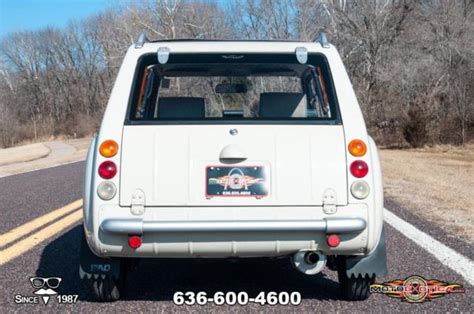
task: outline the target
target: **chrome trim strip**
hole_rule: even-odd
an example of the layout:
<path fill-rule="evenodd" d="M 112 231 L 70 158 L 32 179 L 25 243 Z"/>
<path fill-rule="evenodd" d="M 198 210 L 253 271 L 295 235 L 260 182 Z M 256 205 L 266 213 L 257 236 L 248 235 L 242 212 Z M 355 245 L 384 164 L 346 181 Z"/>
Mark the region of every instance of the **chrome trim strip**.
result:
<path fill-rule="evenodd" d="M 327 218 L 323 220 L 327 221 L 326 222 L 326 233 L 330 234 L 335 233 L 350 233 L 356 231 L 361 231 L 365 229 L 366 225 L 366 221 L 361 218 Z"/>
<path fill-rule="evenodd" d="M 102 231 L 111 233 L 122 234 L 137 234 L 167 232 L 257 232 L 280 231 L 315 231 L 329 233 L 349 233 L 358 232 L 364 230 L 367 224 L 365 220 L 361 218 L 326 218 L 321 220 L 309 220 L 253 221 L 144 221 L 141 219 L 107 219 L 102 222 L 101 227 Z"/>

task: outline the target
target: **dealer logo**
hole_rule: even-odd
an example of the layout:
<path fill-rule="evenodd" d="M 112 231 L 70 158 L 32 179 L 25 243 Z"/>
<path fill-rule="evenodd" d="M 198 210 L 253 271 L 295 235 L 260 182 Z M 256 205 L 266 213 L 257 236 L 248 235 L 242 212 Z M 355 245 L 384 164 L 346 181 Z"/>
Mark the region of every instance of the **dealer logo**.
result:
<path fill-rule="evenodd" d="M 72 304 L 77 303 L 78 295 L 60 295 L 56 290 L 60 285 L 62 281 L 62 277 L 31 277 L 29 279 L 31 286 L 35 289 L 33 293 L 35 295 L 23 295 L 19 294 L 15 295 L 14 300 L 16 304 L 38 304 L 42 303 L 45 305 L 47 305 L 52 297 L 56 298 L 59 304 Z"/>
<path fill-rule="evenodd" d="M 420 276 L 414 275 L 402 280 L 403 279 L 394 280 L 389 282 L 372 284 L 370 287 L 370 292 L 375 293 L 383 293 L 390 297 L 397 298 L 409 303 L 422 303 L 433 299 L 442 297 L 450 293 L 464 293 L 465 291 L 462 285 L 455 283 L 450 283 L 434 279 L 426 279 Z"/>
<path fill-rule="evenodd" d="M 50 296 L 59 294 L 53 289 L 54 289 L 58 288 L 62 280 L 62 278 L 58 277 L 51 277 L 47 278 L 39 277 L 33 277 L 29 279 L 33 288 L 38 289 L 33 293 L 40 296 L 41 296 L 42 299 L 45 305 L 49 302 Z"/>

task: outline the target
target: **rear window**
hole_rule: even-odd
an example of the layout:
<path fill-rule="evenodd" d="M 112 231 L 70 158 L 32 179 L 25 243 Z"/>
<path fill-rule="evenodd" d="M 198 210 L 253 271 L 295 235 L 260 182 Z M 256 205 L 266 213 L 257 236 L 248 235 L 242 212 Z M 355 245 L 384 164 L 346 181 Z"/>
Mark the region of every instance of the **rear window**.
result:
<path fill-rule="evenodd" d="M 294 54 L 289 55 L 281 54 L 244 54 L 232 55 L 210 54 L 171 54 L 167 64 L 158 64 L 156 54 L 143 56 L 138 63 L 129 109 L 128 121 L 132 124 L 149 124 L 166 122 L 227 123 L 225 122 L 254 123 L 276 121 L 315 123 L 321 122 L 332 123 L 338 120 L 338 110 L 332 81 L 325 57 L 318 54 L 309 54 L 307 64 L 298 63 Z"/>

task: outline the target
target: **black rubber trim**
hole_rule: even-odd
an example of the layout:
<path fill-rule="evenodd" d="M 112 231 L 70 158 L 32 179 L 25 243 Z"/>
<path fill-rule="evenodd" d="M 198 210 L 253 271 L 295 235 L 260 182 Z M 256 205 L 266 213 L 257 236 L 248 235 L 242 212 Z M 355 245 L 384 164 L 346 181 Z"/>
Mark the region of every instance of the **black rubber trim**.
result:
<path fill-rule="evenodd" d="M 374 275 L 379 276 L 383 276 L 388 273 L 385 240 L 385 233 L 383 229 L 382 231 L 381 238 L 375 250 L 370 255 L 366 256 L 351 256 L 346 258 L 346 274 L 349 278 L 352 276 L 364 276 L 368 275 L 370 277 Z"/>
<path fill-rule="evenodd" d="M 79 274 L 81 279 L 89 279 L 94 278 L 94 275 L 106 275 L 118 280 L 120 277 L 121 270 L 121 266 L 120 259 L 116 258 L 102 258 L 95 255 L 89 247 L 85 238 L 85 234 L 82 234 L 81 240 Z"/>
<path fill-rule="evenodd" d="M 333 79 L 332 72 L 327 59 L 325 55 L 321 53 L 309 53 L 308 57 L 318 56 L 322 57 L 323 62 L 327 70 L 329 88 L 331 92 L 330 96 L 334 98 L 330 104 L 331 112 L 334 117 L 328 118 L 307 118 L 299 120 L 297 119 L 253 119 L 249 118 L 245 119 L 227 119 L 217 118 L 214 120 L 210 118 L 199 120 L 181 120 L 175 119 L 161 120 L 137 120 L 130 117 L 136 108 L 136 102 L 138 95 L 138 88 L 140 75 L 149 64 L 145 64 L 145 59 L 150 57 L 154 58 L 157 53 L 145 53 L 138 58 L 136 66 L 132 85 L 130 90 L 128 104 L 126 114 L 124 121 L 124 125 L 227 125 L 231 124 L 248 125 L 335 125 L 342 125 L 343 123 L 337 94 Z M 271 53 L 266 55 L 285 56 L 291 56 L 291 53 L 280 53 Z M 170 57 L 191 55 L 187 52 L 185 53 L 173 53 Z M 194 57 L 201 55 L 211 55 L 211 52 L 204 52 L 200 53 L 193 53 Z M 244 53 L 248 56 L 265 55 L 264 53 Z M 190 60 L 194 60 L 192 57 Z"/>
<path fill-rule="evenodd" d="M 209 119 L 197 120 L 162 120 L 149 121 L 143 120 L 126 120 L 124 124 L 127 125 L 342 125 L 342 121 L 340 119 L 324 120 L 321 119 L 317 120 L 313 120 L 305 119 L 299 120 L 295 119 L 291 120 L 270 120 L 250 119 L 246 120 L 242 119 L 223 119 L 213 120 Z"/>

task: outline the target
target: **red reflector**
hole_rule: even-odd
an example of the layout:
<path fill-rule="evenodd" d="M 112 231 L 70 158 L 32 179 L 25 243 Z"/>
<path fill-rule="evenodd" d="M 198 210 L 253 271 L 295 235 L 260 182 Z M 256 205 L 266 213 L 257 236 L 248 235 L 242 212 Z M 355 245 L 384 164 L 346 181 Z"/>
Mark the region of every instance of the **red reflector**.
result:
<path fill-rule="evenodd" d="M 105 179 L 109 179 L 113 178 L 116 174 L 117 172 L 117 168 L 114 162 L 110 161 L 103 161 L 105 162 L 101 163 L 98 169 L 98 172 L 101 177 Z"/>
<path fill-rule="evenodd" d="M 350 169 L 351 173 L 354 177 L 361 178 L 367 175 L 368 171 L 368 166 L 364 161 L 360 160 L 357 160 L 351 163 Z"/>
<path fill-rule="evenodd" d="M 340 243 L 340 239 L 338 235 L 336 234 L 332 234 L 327 236 L 327 243 L 329 247 L 337 247 Z"/>
<path fill-rule="evenodd" d="M 136 249 L 140 247 L 142 243 L 142 240 L 140 236 L 133 235 L 135 236 L 130 236 L 128 240 L 129 245 L 132 249 Z"/>

